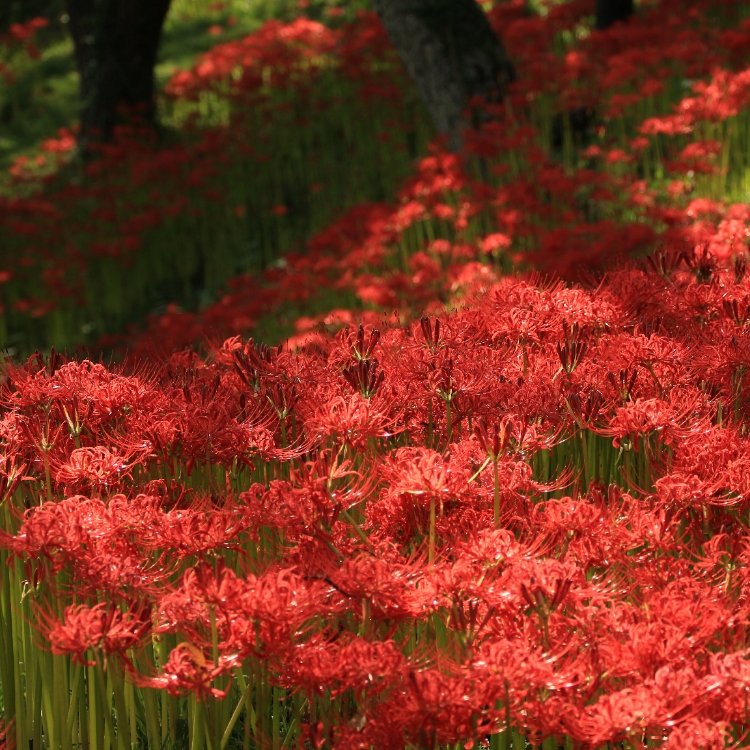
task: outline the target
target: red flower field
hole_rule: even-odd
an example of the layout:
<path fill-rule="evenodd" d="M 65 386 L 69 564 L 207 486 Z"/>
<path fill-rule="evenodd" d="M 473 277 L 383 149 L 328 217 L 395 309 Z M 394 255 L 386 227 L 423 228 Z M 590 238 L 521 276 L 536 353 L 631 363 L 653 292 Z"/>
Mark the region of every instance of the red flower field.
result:
<path fill-rule="evenodd" d="M 629 23 L 591 31 L 592 2 L 553 3 L 537 16 L 513 0 L 488 10 L 519 72 L 509 95 L 458 155 L 433 138 L 375 15 L 269 23 L 243 40 L 221 44 L 172 77 L 164 92 L 182 129 L 179 142 L 158 146 L 126 133 L 78 179 L 59 180 L 66 148 L 44 145 L 46 175 L 17 166 L 13 195 L 0 199 L 0 216 L 9 240 L 0 259 L 7 339 L 14 348 L 0 374 L 0 704 L 4 718 L 0 748 L 131 748 L 592 749 L 714 750 L 750 746 L 750 270 L 749 266 L 750 19 L 735 2 L 644 2 Z M 577 132 L 571 111 L 594 112 L 588 132 Z M 341 158 L 342 143 L 350 144 L 359 166 Z"/>

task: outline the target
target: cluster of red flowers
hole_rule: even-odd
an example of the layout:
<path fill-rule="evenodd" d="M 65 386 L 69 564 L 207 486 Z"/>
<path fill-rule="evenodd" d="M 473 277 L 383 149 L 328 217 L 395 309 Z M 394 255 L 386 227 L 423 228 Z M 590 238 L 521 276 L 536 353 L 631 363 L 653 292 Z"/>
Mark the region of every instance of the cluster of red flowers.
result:
<path fill-rule="evenodd" d="M 482 738 L 510 722 L 531 737 L 568 736 L 585 745 L 651 739 L 671 748 L 720 748 L 747 722 L 750 561 L 747 544 L 748 466 L 748 277 L 742 255 L 729 264 L 707 252 L 694 258 L 660 253 L 647 264 L 614 272 L 595 288 L 494 277 L 465 309 L 404 325 L 387 321 L 322 337 L 296 351 L 229 339 L 206 358 L 180 353 L 142 373 L 127 374 L 90 363 L 36 358 L 8 369 L 2 391 L 3 489 L 15 517 L 0 543 L 34 587 L 37 621 L 55 652 L 90 661 L 97 652 L 121 661 L 137 684 L 220 699 L 243 664 L 262 662 L 272 683 L 315 700 L 343 700 L 339 721 L 325 730 L 335 746 L 397 748 Z M 175 634 L 178 641 L 162 663 L 136 658 L 153 634 Z"/>
<path fill-rule="evenodd" d="M 313 747 L 394 748 L 481 743 L 510 727 L 535 743 L 547 738 L 593 748 L 609 742 L 687 750 L 716 750 L 746 742 L 750 680 L 750 545 L 750 368 L 749 208 L 719 197 L 734 178 L 727 166 L 747 137 L 740 111 L 749 93 L 741 52 L 750 45 L 750 24 L 707 23 L 711 14 L 731 16 L 732 3 L 695 2 L 686 22 L 679 2 L 643 6 L 634 23 L 587 37 L 562 59 L 539 52 L 576 30 L 592 3 L 569 2 L 531 19 L 517 2 L 502 3 L 491 13 L 522 73 L 506 108 L 467 144 L 473 160 L 463 160 L 435 144 L 402 186 L 396 202 L 357 204 L 263 273 L 234 277 L 224 298 L 194 314 L 175 307 L 128 340 L 128 359 L 118 368 L 51 355 L 5 366 L 0 384 L 0 564 L 24 592 L 18 617 L 33 622 L 54 655 L 68 655 L 80 669 L 118 668 L 134 685 L 209 703 L 233 695 L 257 746 L 267 740 L 259 713 L 282 695 L 299 709 L 288 735 Z M 366 96 L 385 97 L 399 89 L 392 65 L 372 65 L 384 38 L 375 18 L 365 13 L 350 27 L 335 31 L 308 20 L 269 25 L 250 38 L 221 46 L 169 83 L 176 107 L 212 117 L 229 101 L 229 129 L 206 128 L 195 145 L 142 151 L 129 161 L 128 179 L 143 188 L 168 174 L 174 189 L 147 193 L 134 214 L 102 187 L 70 186 L 70 199 L 93 201 L 102 226 L 118 225 L 117 239 L 91 240 L 94 253 L 139 262 L 142 237 L 192 210 L 184 185 L 210 199 L 209 211 L 238 219 L 252 213 L 243 196 L 212 194 L 215 175 L 232 167 L 225 144 L 261 160 L 262 147 L 232 136 L 244 110 L 286 113 L 295 124 L 313 101 L 310 84 L 333 66 Z M 580 161 L 568 161 L 565 132 L 558 150 L 544 149 L 535 107 L 595 107 L 600 122 Z M 66 204 L 38 197 L 11 200 L 13 231 L 35 243 L 63 219 Z M 284 311 L 296 334 L 282 347 L 269 347 L 237 335 Z M 660 87 L 675 69 L 698 80 L 677 99 Z M 271 195 L 272 226 L 283 227 L 296 211 Z M 89 171 L 104 171 L 127 152 L 120 143 Z M 18 298 L 14 306 L 44 316 L 46 302 Z M 179 247 L 173 261 L 192 273 L 199 261 Z M 57 265 L 44 281 L 72 294 Z M 515 264 L 533 264 L 545 274 L 505 275 Z M 88 253 L 71 246 L 69 256 L 87 266 Z M 204 354 L 187 348 L 202 339 Z"/>

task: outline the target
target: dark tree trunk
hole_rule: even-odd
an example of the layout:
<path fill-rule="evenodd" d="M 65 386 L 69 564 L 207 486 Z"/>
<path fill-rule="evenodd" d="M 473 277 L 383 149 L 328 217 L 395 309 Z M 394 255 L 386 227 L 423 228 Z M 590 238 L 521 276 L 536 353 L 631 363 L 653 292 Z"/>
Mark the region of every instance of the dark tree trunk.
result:
<path fill-rule="evenodd" d="M 514 70 L 499 39 L 493 31 L 485 14 L 475 0 L 374 0 L 374 7 L 417 88 L 438 131 L 448 137 L 452 149 L 461 150 L 463 130 L 476 125 L 481 114 L 478 110 L 470 111 L 470 103 L 476 96 L 492 103 L 500 101 L 509 82 L 514 79 Z"/>
<path fill-rule="evenodd" d="M 618 22 L 622 22 L 627 20 L 634 14 L 634 0 L 596 0 L 595 21 L 596 28 L 600 30 L 606 29 Z"/>
<path fill-rule="evenodd" d="M 163 24 L 171 0 L 67 0 L 70 28 L 74 44 L 76 63 L 80 79 L 81 109 L 80 148 L 86 155 L 94 144 L 111 141 L 117 124 L 139 122 L 148 127 L 156 127 L 154 69 Z"/>

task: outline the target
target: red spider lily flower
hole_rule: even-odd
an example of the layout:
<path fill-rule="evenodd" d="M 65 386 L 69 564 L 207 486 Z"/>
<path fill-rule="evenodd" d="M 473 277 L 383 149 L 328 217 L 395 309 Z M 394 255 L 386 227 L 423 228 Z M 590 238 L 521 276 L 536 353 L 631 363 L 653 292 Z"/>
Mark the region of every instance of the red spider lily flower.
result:
<path fill-rule="evenodd" d="M 613 447 L 620 447 L 626 439 L 633 439 L 633 447 L 637 450 L 640 437 L 656 432 L 662 433 L 661 438 L 665 444 L 672 444 L 692 433 L 697 433 L 707 425 L 707 417 L 703 412 L 704 399 L 701 393 L 691 389 L 680 390 L 675 389 L 670 392 L 668 401 L 660 398 L 645 399 L 637 398 L 617 408 L 607 427 L 597 431 L 601 434 L 613 436 Z"/>
<path fill-rule="evenodd" d="M 688 719 L 672 729 L 664 745 L 664 750 L 723 750 L 728 746 L 739 746 L 734 740 L 729 722 L 722 720 L 716 720 L 703 716 Z"/>
<path fill-rule="evenodd" d="M 300 403 L 300 413 L 304 420 L 306 432 L 318 442 L 332 440 L 337 444 L 345 444 L 359 450 L 365 448 L 370 440 L 375 439 L 391 438 L 406 429 L 400 424 L 402 418 L 389 397 L 377 398 L 355 393 L 345 396 L 334 396 L 327 399 L 318 398 L 309 403 Z"/>
<path fill-rule="evenodd" d="M 246 588 L 245 582 L 221 563 L 213 567 L 206 564 L 186 570 L 178 588 L 160 598 L 157 618 L 159 632 L 164 632 L 177 630 L 190 634 L 194 641 L 208 643 L 212 642 L 211 619 L 212 613 L 222 638 L 226 636 L 228 621 L 237 615 L 239 603 Z"/>
<path fill-rule="evenodd" d="M 356 329 L 349 327 L 342 329 L 331 343 L 331 348 L 328 354 L 328 361 L 331 365 L 344 369 L 349 366 L 362 362 L 367 362 L 373 359 L 375 353 L 379 348 L 381 337 L 381 330 L 361 324 Z"/>
<path fill-rule="evenodd" d="M 105 603 L 101 603 L 93 606 L 81 605 L 71 605 L 66 607 L 62 621 L 58 621 L 55 615 L 38 610 L 39 621 L 43 624 L 42 631 L 49 642 L 53 654 L 71 654 L 74 660 L 84 664 L 95 665 L 96 661 L 86 661 L 85 654 L 90 650 L 123 656 L 125 652 L 139 645 L 151 627 L 150 605 L 141 603 L 133 603 L 129 609 L 124 611 Z"/>
<path fill-rule="evenodd" d="M 391 455 L 388 467 L 384 467 L 384 475 L 390 479 L 390 490 L 396 494 L 404 494 L 436 498 L 445 497 L 451 493 L 453 485 L 457 478 L 451 475 L 445 458 L 438 452 L 428 448 L 400 448 Z"/>
<path fill-rule="evenodd" d="M 335 586 L 336 590 L 349 599 L 353 607 L 359 608 L 363 600 L 367 601 L 370 609 L 369 616 L 376 620 L 395 621 L 411 618 L 423 619 L 440 607 L 444 601 L 433 581 L 427 576 L 424 564 L 418 560 L 388 559 L 377 558 L 370 555 L 359 554 L 347 558 L 335 569 L 327 572 L 326 580 Z"/>
<path fill-rule="evenodd" d="M 175 561 L 154 557 L 154 550 L 148 540 L 155 535 L 159 524 L 158 503 L 155 498 L 142 495 L 130 500 L 122 496 L 114 496 L 108 504 L 99 499 L 74 496 L 59 502 L 48 502 L 26 512 L 23 523 L 16 534 L 5 543 L 17 554 L 33 559 L 50 559 L 55 570 L 68 566 L 82 596 L 95 590 L 119 594 L 137 592 L 144 594 L 151 592 L 158 582 L 171 575 Z"/>
<path fill-rule="evenodd" d="M 0 501 L 11 497 L 22 481 L 33 481 L 33 477 L 26 474 L 28 464 L 18 462 L 16 456 L 6 455 L 0 458 Z"/>
<path fill-rule="evenodd" d="M 211 508 L 201 509 L 200 499 L 196 499 L 192 507 L 185 509 L 177 508 L 164 513 L 143 539 L 151 546 L 160 549 L 168 550 L 179 558 L 211 554 L 220 549 L 231 549 L 236 547 L 239 535 L 247 528 L 248 522 L 238 508 L 229 503 L 223 508 Z"/>
<path fill-rule="evenodd" d="M 631 737 L 639 742 L 643 737 L 660 736 L 666 728 L 678 726 L 697 717 L 718 686 L 714 677 L 699 677 L 691 668 L 672 669 L 666 667 L 657 672 L 653 680 L 646 680 L 644 684 L 625 688 L 601 697 L 594 705 L 585 708 L 578 722 L 578 728 L 582 737 L 593 744 Z"/>
<path fill-rule="evenodd" d="M 83 488 L 87 486 L 99 487 L 118 486 L 125 478 L 129 477 L 135 465 L 139 464 L 150 452 L 150 445 L 146 444 L 141 450 L 133 450 L 128 456 L 122 456 L 103 446 L 87 447 L 73 450 L 66 462 L 56 468 L 55 475 L 55 481 L 70 488 Z"/>
<path fill-rule="evenodd" d="M 227 656 L 221 655 L 216 663 L 200 649 L 189 643 L 183 642 L 173 648 L 159 675 L 151 677 L 137 674 L 133 677 L 135 684 L 142 687 L 166 690 L 169 695 L 178 696 L 190 691 L 200 699 L 204 700 L 210 697 L 218 699 L 224 699 L 232 686 L 229 680 L 223 690 L 216 686 L 216 681 L 221 677 L 228 675 L 239 666 L 238 657 L 231 655 Z"/>
<path fill-rule="evenodd" d="M 496 704 L 495 686 L 483 681 L 474 680 L 468 672 L 455 665 L 443 664 L 437 667 L 425 668 L 412 667 L 390 699 L 375 704 L 368 713 L 366 725 L 361 734 L 377 747 L 390 748 L 402 747 L 407 744 L 423 747 L 453 743 L 465 738 L 489 733 L 498 720 L 482 707 Z"/>
<path fill-rule="evenodd" d="M 389 690 L 405 673 L 406 659 L 396 643 L 390 640 L 372 641 L 347 633 L 342 633 L 339 637 L 329 638 L 319 634 L 297 645 L 285 660 L 281 670 L 281 683 L 297 689 L 301 688 L 311 694 L 321 694 L 328 690 L 334 697 L 352 689 L 359 696 L 367 696 L 370 701 L 375 694 Z"/>

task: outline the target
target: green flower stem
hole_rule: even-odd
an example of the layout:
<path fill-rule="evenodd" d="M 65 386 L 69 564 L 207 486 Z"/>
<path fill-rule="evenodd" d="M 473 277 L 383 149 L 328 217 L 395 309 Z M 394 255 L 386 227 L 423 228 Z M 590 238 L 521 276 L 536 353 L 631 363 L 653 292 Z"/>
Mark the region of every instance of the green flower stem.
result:
<path fill-rule="evenodd" d="M 368 550 L 374 554 L 375 550 L 372 545 L 367 536 L 349 511 L 345 509 L 343 509 L 340 514 L 352 527 L 356 534 Z"/>
<path fill-rule="evenodd" d="M 40 651 L 37 656 L 42 673 L 48 675 L 52 675 L 52 679 L 43 681 L 41 701 L 42 717 L 44 725 L 44 732 L 47 744 L 51 747 L 58 747 L 56 707 L 56 695 L 55 674 L 51 653 Z M 96 747 L 91 750 L 98 750 Z"/>
<path fill-rule="evenodd" d="M 71 692 L 67 715 L 65 723 L 65 732 L 64 734 L 66 738 L 73 738 L 75 735 L 74 728 L 79 715 L 80 707 L 79 700 L 82 693 L 81 687 L 83 680 L 83 674 L 84 668 L 82 664 L 78 663 L 73 666 L 73 671 L 71 685 Z"/>
<path fill-rule="evenodd" d="M 12 646 L 10 652 L 13 663 L 12 689 L 9 684 L 9 693 L 14 699 L 14 706 L 9 699 L 6 705 L 15 710 L 14 720 L 19 743 L 36 730 L 41 735 L 41 696 L 36 689 L 29 694 L 34 697 L 29 705 L 24 691 L 23 674 L 25 670 L 28 685 L 29 675 L 33 673 L 35 682 L 39 684 L 36 675 L 42 655 L 37 652 L 29 652 L 25 645 L 29 639 L 28 628 L 24 619 L 24 612 L 17 610 L 23 606 L 14 602 L 21 602 L 20 582 L 17 577 L 9 580 L 10 608 L 10 635 Z"/>
<path fill-rule="evenodd" d="M 583 430 L 578 430 L 578 435 L 580 443 L 580 452 L 582 467 L 583 490 L 588 487 L 592 479 L 590 470 L 588 446 L 585 431 Z"/>
<path fill-rule="evenodd" d="M 298 703 L 292 717 L 283 742 L 281 746 L 281 750 L 285 750 L 291 747 L 293 742 L 297 739 L 297 729 L 300 719 L 307 705 L 307 700 L 303 700 Z"/>
<path fill-rule="evenodd" d="M 212 750 L 218 750 L 221 744 L 222 736 L 219 710 L 211 710 L 207 727 L 207 734 L 210 738 L 209 745 Z M 210 620 L 212 640 L 212 656 L 214 667 L 217 667 L 219 662 L 219 636 L 216 621 L 216 616 L 215 607 L 210 607 Z M 212 703 L 214 709 L 218 708 L 221 704 Z"/>
<path fill-rule="evenodd" d="M 245 713 L 245 719 L 243 737 L 243 750 L 249 750 L 252 738 L 256 736 L 257 724 L 257 716 L 253 702 L 253 688 L 254 682 L 252 678 L 248 681 L 245 677 L 244 672 L 241 668 L 237 673 L 237 680 L 244 697 Z M 252 675 L 255 670 L 251 670 Z"/>
<path fill-rule="evenodd" d="M 11 579 L 7 553 L 2 552 L 0 556 L 0 620 L 6 625 L 0 629 L 0 681 L 4 702 L 4 719 L 6 724 L 12 720 L 16 701 L 16 674 L 18 670 L 18 662 L 15 656 L 14 621 L 11 603 Z M 18 720 L 15 729 L 17 737 L 21 729 Z M 4 511 L 4 524 L 7 524 L 7 507 Z"/>
<path fill-rule="evenodd" d="M 107 662 L 107 669 L 109 688 L 108 692 L 112 695 L 115 707 L 117 719 L 117 730 L 115 736 L 117 750 L 130 750 L 131 742 L 130 721 L 125 701 L 124 678 L 121 667 L 113 661 Z"/>
<path fill-rule="evenodd" d="M 250 687 L 246 682 L 240 669 L 237 676 L 237 680 L 243 685 L 241 694 L 238 702 L 229 720 L 225 725 L 223 734 L 221 738 L 219 746 L 220 750 L 225 750 L 229 742 L 233 730 L 237 722 L 244 711 L 246 715 L 246 725 L 248 722 L 249 716 L 247 710 L 248 702 L 247 700 Z"/>
<path fill-rule="evenodd" d="M 143 703 L 143 710 L 145 721 L 145 727 L 148 744 L 149 747 L 161 747 L 162 743 L 160 734 L 159 717 L 156 692 L 149 688 L 144 688 L 138 691 Z"/>
<path fill-rule="evenodd" d="M 280 723 L 280 716 L 282 708 L 281 696 L 282 692 L 278 687 L 271 687 L 272 703 L 272 729 L 271 734 L 272 750 L 280 750 L 281 746 Z"/>
<path fill-rule="evenodd" d="M 95 666 L 89 665 L 86 669 L 88 704 L 88 733 L 90 742 L 89 746 L 89 750 L 100 750 L 101 746 L 100 741 L 103 735 L 103 718 L 101 715 L 101 711 L 98 706 L 95 672 Z"/>
<path fill-rule="evenodd" d="M 190 750 L 204 750 L 206 737 L 205 724 L 204 705 L 203 701 L 191 695 L 189 701 L 190 739 Z"/>
<path fill-rule="evenodd" d="M 102 722 L 104 728 L 103 737 L 103 744 L 104 750 L 109 750 L 115 743 L 115 729 L 113 721 L 113 690 L 109 672 L 105 673 L 103 665 L 97 658 L 97 662 L 94 668 L 95 686 L 98 694 L 97 699 Z"/>
<path fill-rule="evenodd" d="M 126 715 L 129 721 L 130 737 L 130 745 L 132 750 L 136 749 L 138 745 L 137 738 L 137 717 L 138 719 L 137 703 L 133 683 L 126 678 L 123 680 Z"/>

